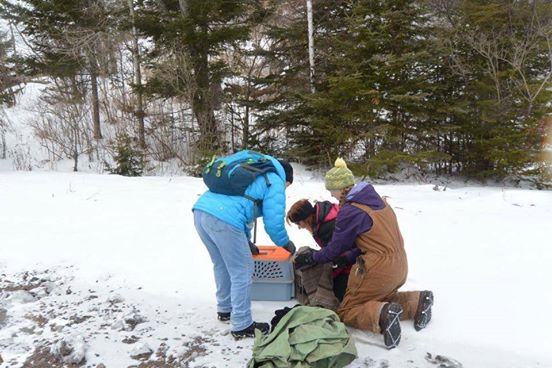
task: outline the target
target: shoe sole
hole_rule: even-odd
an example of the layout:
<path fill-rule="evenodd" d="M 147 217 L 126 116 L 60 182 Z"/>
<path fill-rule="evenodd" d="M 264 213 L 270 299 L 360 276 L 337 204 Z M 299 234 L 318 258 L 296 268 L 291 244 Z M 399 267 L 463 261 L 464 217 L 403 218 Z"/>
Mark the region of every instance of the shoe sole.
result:
<path fill-rule="evenodd" d="M 400 342 L 401 338 L 401 334 L 400 317 L 402 315 L 403 311 L 402 307 L 398 304 L 392 303 L 387 312 L 388 315 L 392 316 L 392 320 L 382 332 L 384 339 L 384 343 L 388 350 L 397 347 Z"/>
<path fill-rule="evenodd" d="M 431 319 L 432 315 L 432 307 L 434 303 L 434 297 L 433 292 L 429 291 L 422 291 L 420 294 L 420 300 L 418 304 L 418 308 L 416 312 L 414 326 L 415 330 L 419 331 L 423 329 L 427 326 Z"/>

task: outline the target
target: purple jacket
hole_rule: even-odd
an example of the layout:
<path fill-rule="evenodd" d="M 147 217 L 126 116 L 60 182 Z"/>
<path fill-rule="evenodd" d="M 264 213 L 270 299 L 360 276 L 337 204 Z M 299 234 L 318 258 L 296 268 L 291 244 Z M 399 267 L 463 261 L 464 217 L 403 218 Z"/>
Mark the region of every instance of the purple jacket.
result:
<path fill-rule="evenodd" d="M 353 202 L 366 205 L 375 210 L 381 209 L 385 207 L 384 201 L 376 191 L 372 185 L 365 182 L 361 182 L 354 186 L 347 196 L 345 204 L 341 208 L 337 216 L 335 228 L 332 238 L 326 247 L 314 253 L 313 258 L 318 263 L 325 263 L 332 262 L 344 252 L 348 252 L 347 254 L 352 264 L 357 256 L 361 254 L 355 243 L 357 236 L 368 231 L 372 228 L 373 222 L 371 218 L 367 213 L 351 204 Z"/>

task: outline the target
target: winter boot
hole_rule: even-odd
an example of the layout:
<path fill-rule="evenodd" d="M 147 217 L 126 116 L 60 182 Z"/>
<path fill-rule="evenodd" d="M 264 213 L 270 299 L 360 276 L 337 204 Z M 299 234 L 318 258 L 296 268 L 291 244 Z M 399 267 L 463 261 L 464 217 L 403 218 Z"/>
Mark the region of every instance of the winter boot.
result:
<path fill-rule="evenodd" d="M 420 331 L 421 329 L 425 328 L 430 321 L 432 316 L 432 306 L 434 302 L 434 297 L 432 291 L 421 291 L 420 294 L 418 305 L 414 318 L 414 327 L 416 331 Z"/>
<path fill-rule="evenodd" d="M 400 317 L 403 311 L 401 305 L 394 303 L 386 303 L 382 308 L 381 313 L 380 311 L 379 325 L 381 329 L 381 333 L 383 334 L 385 346 L 389 349 L 395 348 L 399 343 L 401 338 L 401 334 Z"/>
<path fill-rule="evenodd" d="M 217 312 L 217 319 L 220 321 L 225 322 L 230 321 L 231 313 L 229 312 Z"/>
<path fill-rule="evenodd" d="M 242 330 L 236 331 L 231 331 L 232 336 L 237 340 L 244 338 L 251 337 L 255 337 L 255 329 L 259 329 L 265 335 L 269 333 L 270 327 L 268 323 L 261 323 L 253 322 L 250 326 Z"/>

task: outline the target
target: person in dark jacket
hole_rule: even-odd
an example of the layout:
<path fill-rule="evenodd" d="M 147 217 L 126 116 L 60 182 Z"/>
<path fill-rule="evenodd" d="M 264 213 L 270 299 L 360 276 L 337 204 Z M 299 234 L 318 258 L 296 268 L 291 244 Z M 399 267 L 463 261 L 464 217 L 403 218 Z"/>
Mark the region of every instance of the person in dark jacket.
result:
<path fill-rule="evenodd" d="M 404 247 L 403 240 L 394 211 L 376 191 L 373 186 L 365 182 L 354 184 L 354 176 L 342 159 L 337 159 L 334 167 L 326 174 L 325 185 L 334 197 L 340 201 L 340 210 L 337 217 L 334 233 L 329 243 L 319 251 L 310 251 L 297 256 L 295 262 L 297 267 L 314 264 L 332 262 L 345 252 L 357 247 L 362 253 L 352 268 L 344 298 L 337 312 L 344 323 L 353 327 L 383 334 L 385 346 L 390 349 L 398 346 L 401 336 L 400 319 L 413 319 L 415 329 L 420 330 L 426 327 L 431 318 L 431 310 L 433 303 L 433 293 L 429 291 L 413 291 L 405 292 L 397 290 L 406 282 L 408 270 L 407 258 Z"/>
<path fill-rule="evenodd" d="M 295 224 L 301 229 L 305 229 L 309 231 L 318 245 L 322 248 L 326 246 L 332 237 L 339 208 L 337 204 L 326 201 L 315 202 L 314 206 L 306 199 L 302 199 L 293 204 L 287 214 L 286 222 Z M 360 253 L 357 247 L 349 252 L 353 252 L 349 257 L 346 252 L 333 262 L 334 268 L 332 274 L 334 294 L 340 302 L 343 300 L 351 268 L 356 258 Z"/>

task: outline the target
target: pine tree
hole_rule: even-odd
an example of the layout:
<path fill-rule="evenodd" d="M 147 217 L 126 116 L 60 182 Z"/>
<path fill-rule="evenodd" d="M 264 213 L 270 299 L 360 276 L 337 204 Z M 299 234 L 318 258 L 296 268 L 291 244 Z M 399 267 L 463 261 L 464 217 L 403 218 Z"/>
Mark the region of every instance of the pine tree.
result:
<path fill-rule="evenodd" d="M 254 3 L 234 0 L 215 0 L 211 1 L 197 0 L 171 0 L 163 1 L 143 0 L 137 10 L 137 27 L 146 35 L 152 37 L 154 46 L 148 55 L 152 67 L 153 75 L 148 81 L 146 89 L 150 94 L 166 97 L 180 97 L 189 102 L 200 129 L 200 135 L 197 147 L 201 156 L 221 148 L 224 141 L 217 121 L 215 112 L 219 107 L 221 82 L 231 73 L 227 64 L 221 56 L 225 47 L 247 39 L 249 31 L 247 18 L 254 9 Z M 162 67 L 169 62 L 170 68 Z"/>
<path fill-rule="evenodd" d="M 311 92 L 308 50 L 307 15 L 305 1 L 292 0 L 283 4 L 276 1 L 272 4 L 271 15 L 264 27 L 265 38 L 269 41 L 267 47 L 256 49 L 256 55 L 264 59 L 268 65 L 264 74 L 252 81 L 262 97 L 253 105 L 258 112 L 257 134 L 261 137 L 258 144 L 264 149 L 281 155 L 285 154 L 301 160 L 306 163 L 315 165 L 323 161 L 326 155 L 333 155 L 327 151 L 337 147 L 316 131 L 310 120 L 310 107 L 306 102 Z M 314 4 L 314 12 L 315 84 L 323 83 L 328 72 L 334 67 L 327 57 L 327 52 L 333 49 L 331 34 L 338 34 L 344 30 L 344 16 L 349 6 L 349 1 L 320 0 Z"/>
<path fill-rule="evenodd" d="M 314 15 L 316 60 L 315 93 L 311 93 L 305 80 L 308 72 L 306 52 L 306 21 L 298 21 L 280 35 L 295 41 L 291 52 L 302 56 L 301 61 L 288 68 L 292 79 L 302 81 L 304 89 L 281 90 L 280 95 L 274 100 L 280 105 L 266 116 L 264 121 L 267 126 L 287 126 L 295 154 L 308 159 L 308 163 L 330 163 L 337 155 L 358 156 L 359 151 L 364 153 L 360 160 L 372 159 L 372 163 L 392 170 L 401 160 L 410 159 L 417 151 L 411 150 L 410 141 L 417 133 L 418 127 L 426 121 L 428 116 L 424 104 L 431 89 L 428 74 L 435 56 L 428 52 L 430 28 L 421 7 L 416 2 L 403 0 L 383 1 L 362 0 L 351 2 L 320 1 L 316 3 Z M 288 36 L 292 30 L 298 30 L 295 38 Z"/>
<path fill-rule="evenodd" d="M 113 158 L 115 167 L 106 163 L 107 170 L 113 174 L 118 174 L 118 175 L 135 177 L 136 176 L 141 176 L 145 167 L 145 160 L 144 155 L 137 142 L 135 142 L 127 133 L 123 132 L 117 135 L 113 144 L 114 153 Z"/>
<path fill-rule="evenodd" d="M 10 59 L 12 51 L 12 43 L 6 35 L 5 33 L 0 32 L 0 106 L 6 104 L 10 105 L 14 103 L 14 92 L 13 88 L 22 80 L 15 74 L 15 67 L 13 63 Z"/>
<path fill-rule="evenodd" d="M 20 82 L 19 78 L 15 75 L 14 65 L 9 61 L 11 45 L 5 34 L 0 31 L 0 159 L 5 159 L 7 155 L 6 133 L 8 126 L 8 122 L 4 120 L 3 109 L 5 105 L 11 105 L 15 104 L 15 92 L 13 88 L 15 86 Z"/>

